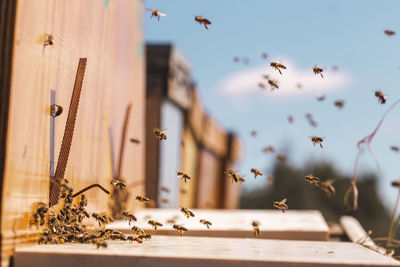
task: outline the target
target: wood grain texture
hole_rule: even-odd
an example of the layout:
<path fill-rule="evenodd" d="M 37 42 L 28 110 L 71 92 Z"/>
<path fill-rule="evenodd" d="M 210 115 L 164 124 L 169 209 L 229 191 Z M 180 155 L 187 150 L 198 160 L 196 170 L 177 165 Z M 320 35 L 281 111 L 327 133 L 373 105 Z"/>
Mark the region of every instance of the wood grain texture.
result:
<path fill-rule="evenodd" d="M 143 3 L 139 0 L 129 1 L 115 0 L 106 5 L 100 0 L 82 1 L 78 0 L 66 1 L 40 0 L 35 1 L 19 0 L 16 12 L 8 125 L 5 171 L 3 180 L 1 226 L 1 234 L 10 232 L 17 236 L 19 231 L 25 231 L 29 229 L 28 221 L 32 203 L 36 201 L 47 202 L 49 197 L 50 135 L 50 90 L 56 90 L 56 104 L 64 107 L 64 113 L 55 118 L 54 133 L 54 155 L 59 154 L 76 72 L 78 58 L 87 58 L 87 65 L 71 149 L 64 176 L 69 180 L 76 191 L 93 183 L 99 183 L 108 188 L 112 173 L 111 153 L 119 154 L 125 110 L 129 103 L 133 104 L 126 138 L 134 137 L 144 142 L 144 115 L 145 110 L 143 16 Z M 127 143 L 121 174 L 131 185 L 132 195 L 144 192 L 143 182 L 135 183 L 144 179 L 144 146 Z M 88 210 L 108 211 L 109 198 L 104 193 L 94 189 L 86 194 L 89 200 Z M 46 33 L 54 36 L 53 45 L 44 46 L 38 41 Z M 129 208 L 134 208 L 135 203 L 132 199 L 129 203 Z"/>

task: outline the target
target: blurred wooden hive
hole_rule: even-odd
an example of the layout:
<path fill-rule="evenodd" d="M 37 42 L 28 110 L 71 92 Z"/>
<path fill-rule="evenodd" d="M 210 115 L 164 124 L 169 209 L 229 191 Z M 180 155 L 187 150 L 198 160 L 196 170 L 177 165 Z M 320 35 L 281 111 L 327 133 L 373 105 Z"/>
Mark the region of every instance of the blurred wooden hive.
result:
<path fill-rule="evenodd" d="M 1 227 L 1 259 L 4 267 L 7 263 L 10 253 L 16 246 L 34 241 L 37 231 L 29 228 L 29 216 L 32 203 L 38 201 L 48 202 L 50 180 L 55 168 L 63 136 L 79 58 L 87 58 L 87 62 L 74 133 L 65 176 L 76 191 L 95 182 L 109 188 L 110 178 L 116 175 L 117 167 L 122 160 L 120 175 L 128 182 L 132 195 L 144 192 L 144 146 L 128 143 L 131 136 L 144 142 L 145 84 L 143 18 L 144 6 L 141 0 L 127 1 L 90 0 L 54 1 L 49 0 L 21 1 L 1 1 L 0 6 L 0 61 L 1 65 L 0 76 L 1 95 L 0 127 Z M 110 199 L 95 189 L 87 193 L 90 209 L 105 211 L 109 210 Z M 50 115 L 50 107 L 53 103 L 64 107 L 64 113 L 53 119 Z M 126 109 L 132 104 L 125 139 L 121 140 Z M 52 36 L 52 44 L 43 45 L 46 34 Z M 123 157 L 119 159 L 121 147 L 125 147 Z M 129 201 L 130 209 L 135 201 Z"/>

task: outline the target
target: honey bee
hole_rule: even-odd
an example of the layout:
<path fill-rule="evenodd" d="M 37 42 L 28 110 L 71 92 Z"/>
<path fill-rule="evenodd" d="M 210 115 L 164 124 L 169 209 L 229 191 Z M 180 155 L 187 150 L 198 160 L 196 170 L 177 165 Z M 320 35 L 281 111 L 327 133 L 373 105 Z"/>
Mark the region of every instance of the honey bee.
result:
<path fill-rule="evenodd" d="M 194 213 L 186 208 L 182 207 L 181 210 L 182 213 L 189 219 L 191 217 L 195 217 Z"/>
<path fill-rule="evenodd" d="M 126 184 L 122 181 L 115 178 L 113 178 L 110 183 L 112 185 L 117 188 L 121 189 L 126 187 Z"/>
<path fill-rule="evenodd" d="M 38 42 L 41 44 L 43 44 L 43 46 L 52 45 L 54 44 L 54 39 L 53 35 L 49 34 L 46 33 L 46 34 L 41 35 L 39 38 Z"/>
<path fill-rule="evenodd" d="M 275 148 L 272 146 L 266 146 L 268 147 L 264 147 L 263 150 L 264 153 L 274 153 L 275 152 Z"/>
<path fill-rule="evenodd" d="M 167 140 L 167 135 L 166 137 L 165 131 L 168 129 L 165 129 L 161 130 L 157 128 L 158 129 L 154 129 L 154 134 L 156 138 L 160 141 L 165 140 Z"/>
<path fill-rule="evenodd" d="M 61 106 L 54 104 L 51 107 L 51 116 L 55 118 L 56 117 L 62 114 L 63 110 L 62 106 Z"/>
<path fill-rule="evenodd" d="M 330 197 L 335 194 L 335 189 L 332 184 L 333 184 L 334 180 L 332 179 L 330 180 L 328 180 L 324 182 L 320 183 L 320 188 L 326 193 L 328 197 Z"/>
<path fill-rule="evenodd" d="M 131 221 L 137 221 L 137 218 L 132 214 L 126 211 L 123 211 L 122 214 L 122 216 L 127 217 L 125 218 L 129 221 L 129 225 L 130 227 Z"/>
<path fill-rule="evenodd" d="M 278 154 L 276 158 L 280 161 L 285 161 L 286 160 L 286 156 L 283 154 Z"/>
<path fill-rule="evenodd" d="M 173 229 L 176 229 L 178 231 L 181 236 L 183 236 L 183 232 L 186 231 L 188 231 L 188 229 L 180 225 L 176 224 L 174 224 L 173 227 Z"/>
<path fill-rule="evenodd" d="M 253 137 L 257 137 L 257 132 L 253 130 L 252 132 L 251 130 L 251 136 Z"/>
<path fill-rule="evenodd" d="M 323 69 L 316 66 L 314 66 L 313 69 L 313 71 L 315 75 L 320 74 L 322 78 L 324 78 L 322 73 L 323 71 Z"/>
<path fill-rule="evenodd" d="M 145 234 L 144 230 L 141 229 L 136 226 L 134 226 L 130 229 L 137 235 L 141 235 Z"/>
<path fill-rule="evenodd" d="M 195 16 L 195 19 L 193 19 L 201 25 L 202 23 L 207 30 L 208 30 L 208 26 L 206 26 L 211 24 L 211 21 L 201 16 Z"/>
<path fill-rule="evenodd" d="M 170 189 L 164 186 L 161 186 L 160 190 L 161 188 L 161 191 L 168 193 L 170 192 Z"/>
<path fill-rule="evenodd" d="M 172 217 L 173 218 L 168 219 L 166 223 L 171 224 L 175 224 L 176 220 L 180 217 L 176 215 Z"/>
<path fill-rule="evenodd" d="M 259 228 L 259 222 L 257 221 L 252 221 L 252 224 L 254 232 L 254 237 L 256 237 L 260 236 L 261 232 Z"/>
<path fill-rule="evenodd" d="M 150 201 L 150 199 L 146 197 L 139 195 L 137 195 L 136 197 L 136 201 L 137 200 L 144 203 L 149 203 Z"/>
<path fill-rule="evenodd" d="M 265 84 L 261 82 L 259 82 L 258 85 L 258 87 L 262 88 L 260 89 L 265 89 Z"/>
<path fill-rule="evenodd" d="M 276 62 L 272 62 L 271 61 L 270 66 L 276 70 L 278 70 L 281 75 L 282 75 L 281 69 L 287 69 L 287 67 L 277 61 Z"/>
<path fill-rule="evenodd" d="M 144 240 L 149 240 L 153 237 L 149 234 L 141 234 L 143 235 L 139 235 L 138 238 L 141 240 L 146 239 Z"/>
<path fill-rule="evenodd" d="M 271 88 L 271 92 L 272 91 L 279 88 L 279 87 L 276 81 L 272 80 L 268 80 L 268 82 Z"/>
<path fill-rule="evenodd" d="M 315 144 L 319 144 L 321 148 L 323 148 L 322 143 L 324 140 L 324 138 L 316 136 L 311 136 L 311 140 L 313 143 L 315 147 Z"/>
<path fill-rule="evenodd" d="M 233 60 L 236 64 L 237 63 L 240 61 L 240 57 L 234 57 Z"/>
<path fill-rule="evenodd" d="M 344 100 L 340 99 L 338 101 L 337 99 L 334 103 L 334 105 L 340 109 L 343 108 L 344 104 Z"/>
<path fill-rule="evenodd" d="M 320 179 L 317 177 L 315 177 L 311 175 L 306 175 L 305 177 L 305 181 L 306 181 L 311 184 L 315 186 L 315 187 L 319 187 L 319 185 Z"/>
<path fill-rule="evenodd" d="M 187 192 L 187 190 L 186 190 L 182 188 L 183 189 L 180 189 L 181 194 L 186 194 Z"/>
<path fill-rule="evenodd" d="M 238 175 L 236 170 L 229 170 L 224 173 L 227 174 L 228 178 L 231 180 L 232 184 L 233 182 L 240 183 L 244 182 L 244 179 L 239 175 Z"/>
<path fill-rule="evenodd" d="M 209 221 L 204 219 L 200 219 L 200 223 L 205 225 L 207 228 L 208 229 L 211 227 L 209 226 L 213 224 Z"/>
<path fill-rule="evenodd" d="M 149 219 L 148 224 L 153 226 L 156 231 L 158 227 L 162 227 L 163 225 L 163 224 L 154 220 L 150 220 Z"/>
<path fill-rule="evenodd" d="M 237 178 L 237 183 L 241 184 L 241 183 L 245 182 L 245 179 L 242 177 L 238 175 Z"/>
<path fill-rule="evenodd" d="M 384 32 L 386 35 L 391 36 L 395 35 L 395 32 L 391 30 L 386 29 Z"/>
<path fill-rule="evenodd" d="M 268 80 L 270 79 L 269 75 L 266 74 L 262 76 L 263 79 Z"/>
<path fill-rule="evenodd" d="M 261 54 L 261 57 L 264 59 L 268 59 L 268 54 L 264 52 L 264 53 Z"/>
<path fill-rule="evenodd" d="M 318 124 L 317 123 L 313 118 L 312 114 L 308 113 L 305 114 L 307 115 L 305 115 L 308 121 L 312 127 L 317 127 Z"/>
<path fill-rule="evenodd" d="M 143 241 L 138 237 L 132 236 L 128 236 L 127 239 L 127 241 L 134 242 L 132 241 L 136 241 L 138 243 L 143 243 Z"/>
<path fill-rule="evenodd" d="M 183 180 L 184 180 L 185 184 L 187 181 L 188 180 L 192 179 L 191 178 L 188 174 L 186 174 L 181 171 L 177 171 L 177 177 Z"/>
<path fill-rule="evenodd" d="M 395 152 L 399 152 L 400 151 L 400 147 L 396 146 L 391 146 L 390 149 Z"/>
<path fill-rule="evenodd" d="M 93 243 L 96 245 L 97 249 L 102 248 L 100 247 L 107 248 L 107 244 L 106 241 L 102 240 L 95 240 Z"/>
<path fill-rule="evenodd" d="M 289 123 L 292 124 L 293 124 L 295 120 L 293 116 L 290 115 L 288 118 Z"/>
<path fill-rule="evenodd" d="M 161 16 L 168 16 L 164 13 L 163 13 L 156 9 L 151 9 L 147 8 L 145 9 L 151 12 L 151 17 L 149 18 L 156 17 L 158 20 L 159 21 Z"/>
<path fill-rule="evenodd" d="M 375 91 L 375 95 L 378 99 L 378 102 L 381 104 L 385 104 L 387 97 L 388 96 L 384 95 L 381 91 Z"/>
<path fill-rule="evenodd" d="M 283 211 L 281 212 L 283 212 L 288 209 L 288 205 L 286 204 L 285 204 L 287 200 L 285 197 L 283 200 L 279 202 L 277 201 L 273 202 L 273 207 L 277 208 L 278 209 Z"/>
<path fill-rule="evenodd" d="M 169 200 L 165 198 L 163 198 L 159 201 L 164 204 L 165 204 L 169 202 Z"/>
<path fill-rule="evenodd" d="M 320 92 L 317 96 L 317 100 L 320 101 L 326 100 L 325 99 L 325 95 L 321 93 Z"/>
<path fill-rule="evenodd" d="M 131 143 L 140 144 L 140 140 L 135 138 L 130 138 L 130 141 Z"/>
<path fill-rule="evenodd" d="M 254 175 L 255 179 L 257 176 L 261 176 L 264 174 L 262 172 L 257 169 L 253 168 L 252 167 L 251 171 Z"/>
<path fill-rule="evenodd" d="M 296 85 L 296 86 L 298 89 L 302 89 L 303 86 L 302 83 L 298 82 Z"/>

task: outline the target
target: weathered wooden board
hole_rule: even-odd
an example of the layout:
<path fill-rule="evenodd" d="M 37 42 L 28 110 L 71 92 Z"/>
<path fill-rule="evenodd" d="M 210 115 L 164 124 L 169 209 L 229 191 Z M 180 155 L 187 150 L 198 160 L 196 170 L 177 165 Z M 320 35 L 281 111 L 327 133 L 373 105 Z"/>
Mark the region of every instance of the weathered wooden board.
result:
<path fill-rule="evenodd" d="M 17 4 L 13 51 L 5 171 L 3 181 L 1 227 L 3 261 L 5 251 L 9 251 L 20 243 L 30 240 L 25 233 L 29 228 L 28 222 L 32 203 L 36 201 L 48 202 L 52 161 L 56 165 L 63 135 L 76 72 L 79 58 L 87 58 L 87 62 L 69 159 L 66 169 L 65 176 L 76 190 L 93 183 L 99 183 L 109 188 L 109 183 L 118 160 L 125 111 L 128 105 L 132 105 L 121 175 L 126 179 L 133 195 L 143 192 L 144 172 L 144 146 L 129 143 L 129 138 L 134 137 L 144 142 L 144 118 L 145 106 L 144 69 L 143 2 L 139 0 L 131 1 L 76 0 L 66 1 L 40 0 L 19 0 Z M 87 194 L 89 201 L 89 210 L 107 211 L 110 199 L 95 189 Z M 64 108 L 64 113 L 55 118 L 54 133 L 52 133 L 50 110 L 52 91 L 55 92 L 54 102 Z M 53 45 L 43 46 L 43 34 L 50 34 L 54 37 Z M 130 201 L 131 205 L 138 202 Z"/>
<path fill-rule="evenodd" d="M 153 236 L 152 240 L 141 244 L 118 241 L 109 242 L 107 249 L 97 249 L 94 245 L 84 244 L 44 245 L 17 249 L 15 255 L 15 267 L 39 266 L 44 267 L 50 266 L 65 267 L 95 266 L 99 267 L 106 266 L 116 266 L 120 267 L 131 266 L 156 266 L 175 267 L 192 266 L 203 267 L 262 266 L 331 266 L 400 266 L 399 262 L 389 257 L 384 256 L 354 243 L 342 242 L 298 241 L 255 239 L 184 237 Z"/>
<path fill-rule="evenodd" d="M 299 210 L 289 210 L 283 213 L 281 211 L 273 210 L 210 210 L 196 209 L 192 210 L 195 216 L 188 219 L 177 209 L 143 209 L 134 213 L 138 221 L 133 224 L 142 228 L 147 232 L 154 234 L 165 235 L 178 235 L 178 232 L 172 228 L 173 223 L 167 223 L 168 219 L 175 218 L 177 224 L 185 226 L 189 231 L 184 233 L 184 235 L 193 236 L 230 237 L 253 237 L 254 233 L 253 228 L 251 224 L 253 220 L 257 220 L 260 224 L 261 235 L 260 238 L 287 239 L 292 240 L 315 240 L 326 241 L 329 237 L 329 229 L 324 219 L 319 211 Z M 107 227 L 121 231 L 125 233 L 131 233 L 129 225 L 127 221 L 119 221 L 108 225 Z M 165 224 L 160 228 L 155 232 L 148 223 L 149 218 Z M 198 221 L 201 219 L 206 219 L 213 223 L 209 230 Z"/>

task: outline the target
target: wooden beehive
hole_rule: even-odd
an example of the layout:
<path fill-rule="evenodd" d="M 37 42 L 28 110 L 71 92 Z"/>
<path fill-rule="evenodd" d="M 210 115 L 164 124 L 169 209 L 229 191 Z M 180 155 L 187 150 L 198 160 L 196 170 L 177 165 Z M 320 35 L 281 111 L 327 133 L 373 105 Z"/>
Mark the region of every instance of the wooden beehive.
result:
<path fill-rule="evenodd" d="M 87 0 L 58 1 L 46 0 L 30 1 L 18 0 L 17 4 L 6 1 L 1 3 L 1 17 L 8 17 L 8 24 L 0 25 L 1 30 L 14 32 L 1 45 L 2 52 L 12 47 L 12 57 L 6 60 L 11 71 L 1 68 L 2 78 L 1 89 L 5 96 L 2 100 L 8 108 L 0 113 L 2 130 L 6 128 L 6 143 L 1 143 L 2 160 L 1 241 L 3 266 L 8 261 L 8 257 L 15 246 L 35 241 L 36 228 L 29 227 L 29 218 L 32 203 L 38 201 L 49 202 L 50 177 L 56 166 L 65 127 L 79 58 L 87 58 L 87 62 L 69 157 L 64 177 L 68 179 L 76 191 L 92 183 L 99 183 L 110 189 L 110 181 L 120 167 L 120 176 L 126 180 L 132 195 L 143 192 L 144 174 L 144 146 L 129 143 L 129 138 L 134 137 L 144 143 L 144 76 L 143 1 L 113 1 Z M 89 203 L 88 210 L 109 211 L 110 198 L 95 189 L 87 193 Z M 63 114 L 53 119 L 50 115 L 51 103 L 64 107 Z M 122 141 L 126 110 L 131 105 L 130 115 L 126 125 L 126 133 Z M 44 45 L 45 36 L 52 35 L 52 44 Z M 121 160 L 121 147 L 125 147 Z M 130 209 L 135 201 L 129 201 Z"/>

